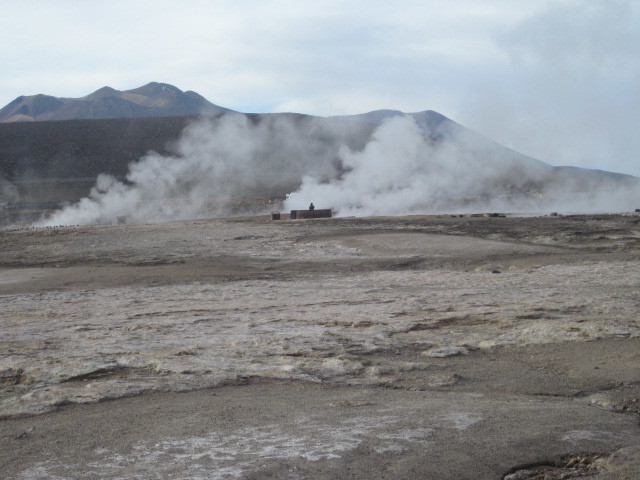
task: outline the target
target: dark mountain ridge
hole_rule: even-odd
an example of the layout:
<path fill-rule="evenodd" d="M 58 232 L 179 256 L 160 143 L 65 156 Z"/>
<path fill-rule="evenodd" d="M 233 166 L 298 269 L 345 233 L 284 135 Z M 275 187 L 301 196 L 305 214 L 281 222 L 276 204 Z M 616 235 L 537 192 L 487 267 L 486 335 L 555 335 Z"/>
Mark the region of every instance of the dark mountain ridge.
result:
<path fill-rule="evenodd" d="M 17 122 L 117 118 L 140 118 L 208 114 L 217 114 L 229 111 L 228 109 L 215 105 L 193 91 L 184 92 L 169 84 L 153 82 L 132 90 L 119 91 L 107 86 L 81 98 L 59 98 L 41 94 L 29 96 L 20 96 L 0 110 L 0 123 Z"/>

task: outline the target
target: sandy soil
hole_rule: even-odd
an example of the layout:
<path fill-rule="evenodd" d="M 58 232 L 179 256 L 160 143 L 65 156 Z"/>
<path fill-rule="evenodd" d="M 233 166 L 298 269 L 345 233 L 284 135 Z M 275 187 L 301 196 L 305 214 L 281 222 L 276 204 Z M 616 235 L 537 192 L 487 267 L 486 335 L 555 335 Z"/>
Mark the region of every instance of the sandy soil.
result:
<path fill-rule="evenodd" d="M 640 214 L 530 217 L 447 216 L 273 221 L 266 217 L 202 220 L 164 224 L 0 230 L 0 469 L 7 479 L 80 478 L 371 478 L 514 479 L 591 477 L 597 479 L 640 478 Z"/>

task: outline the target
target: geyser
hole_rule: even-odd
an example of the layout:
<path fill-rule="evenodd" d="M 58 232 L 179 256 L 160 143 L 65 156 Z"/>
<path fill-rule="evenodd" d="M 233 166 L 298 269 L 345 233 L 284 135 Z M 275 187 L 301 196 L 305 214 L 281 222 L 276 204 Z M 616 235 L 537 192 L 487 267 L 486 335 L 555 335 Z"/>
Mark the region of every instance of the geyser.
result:
<path fill-rule="evenodd" d="M 285 202 L 285 209 L 303 208 L 311 202 L 335 209 L 340 216 L 359 216 L 457 212 L 466 213 L 482 211 L 541 212 L 552 210 L 567 212 L 605 212 L 628 211 L 640 201 L 640 183 L 631 176 L 628 185 L 615 184 L 607 177 L 600 182 L 579 176 L 582 169 L 576 169 L 575 175 L 536 160 L 521 156 L 451 122 L 441 124 L 437 132 L 427 131 L 417 123 L 413 115 L 401 115 L 389 118 L 378 127 L 363 150 L 355 151 L 343 146 L 339 154 L 345 173 L 329 183 L 311 175 L 304 176 L 301 188 Z"/>
<path fill-rule="evenodd" d="M 175 154 L 167 157 L 151 151 L 138 161 L 130 164 L 125 183 L 107 175 L 100 175 L 89 196 L 56 213 L 40 225 L 91 224 L 116 223 L 119 217 L 131 222 L 151 222 L 228 215 L 232 202 L 248 198 L 253 199 L 281 195 L 299 185 L 303 175 L 310 172 L 315 178 L 328 179 L 336 176 L 335 164 L 330 160 L 335 158 L 342 138 L 347 142 L 350 135 L 363 126 L 358 125 L 338 131 L 331 124 L 318 122 L 314 117 L 296 116 L 269 116 L 257 117 L 239 114 L 227 114 L 214 118 L 202 118 L 187 126 L 173 149 Z"/>
<path fill-rule="evenodd" d="M 170 157 L 151 152 L 130 165 L 125 183 L 107 175 L 100 175 L 89 197 L 56 213 L 41 225 L 116 223 L 122 217 L 131 222 L 148 222 L 229 215 L 232 202 L 248 198 L 267 198 L 297 189 L 285 202 L 285 210 L 305 209 L 312 201 L 321 208 L 332 208 L 344 216 L 395 215 L 429 213 L 465 213 L 482 211 L 587 213 L 631 211 L 640 204 L 640 184 L 634 176 L 623 181 L 613 174 L 594 175 L 594 171 L 556 167 L 518 154 L 448 120 L 430 125 L 416 120 L 418 114 L 391 116 L 378 125 L 354 119 L 323 119 L 298 115 L 257 115 L 228 114 L 213 118 L 202 118 L 185 128 Z"/>

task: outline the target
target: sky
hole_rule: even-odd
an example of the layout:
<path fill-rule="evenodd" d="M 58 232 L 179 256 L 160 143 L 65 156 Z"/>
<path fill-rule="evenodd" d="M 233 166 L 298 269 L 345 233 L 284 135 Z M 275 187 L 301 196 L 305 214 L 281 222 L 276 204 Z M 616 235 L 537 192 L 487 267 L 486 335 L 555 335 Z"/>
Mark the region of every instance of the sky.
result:
<path fill-rule="evenodd" d="M 320 1 L 282 0 L 23 0 L 19 2 L 0 0 L 0 108 L 19 96 L 42 93 L 60 97 L 81 97 L 107 85 L 119 90 L 133 89 L 155 80 L 199 93 L 215 104 L 242 112 L 295 112 L 323 116 L 357 114 L 379 109 L 392 109 L 410 112 L 433 110 L 508 147 L 554 165 L 572 165 L 640 176 L 640 3 L 636 0 L 478 0 L 328 0 Z"/>

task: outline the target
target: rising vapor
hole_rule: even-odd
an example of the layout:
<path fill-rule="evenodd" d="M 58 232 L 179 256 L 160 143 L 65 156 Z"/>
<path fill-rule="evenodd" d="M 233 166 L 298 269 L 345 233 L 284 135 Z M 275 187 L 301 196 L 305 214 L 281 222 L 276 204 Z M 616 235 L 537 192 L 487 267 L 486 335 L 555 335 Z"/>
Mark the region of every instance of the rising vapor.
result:
<path fill-rule="evenodd" d="M 316 178 L 327 179 L 337 175 L 332 160 L 337 154 L 338 144 L 333 139 L 348 135 L 349 127 L 336 133 L 331 125 L 318 123 L 314 118 L 300 115 L 257 117 L 239 114 L 228 114 L 215 118 L 202 118 L 185 128 L 174 148 L 175 155 L 164 156 L 152 151 L 138 161 L 130 164 L 125 183 L 105 173 L 99 176 L 88 197 L 56 213 L 39 225 L 100 224 L 113 224 L 124 218 L 128 222 L 153 222 L 228 215 L 232 210 L 233 204 L 245 199 L 253 199 L 281 195 L 298 186 L 303 175 L 310 172 Z"/>
<path fill-rule="evenodd" d="M 170 157 L 151 152 L 130 166 L 125 183 L 107 175 L 100 175 L 89 196 L 55 214 L 43 224 L 52 225 L 116 223 L 120 218 L 130 222 L 151 222 L 228 215 L 239 200 L 265 198 L 298 189 L 285 203 L 285 210 L 306 208 L 313 201 L 318 208 L 332 208 L 343 216 L 357 216 L 500 211 L 515 213 L 540 213 L 554 211 L 565 213 L 616 212 L 633 210 L 640 202 L 640 185 L 637 178 L 569 167 L 556 167 L 516 153 L 462 127 L 443 117 L 431 126 L 420 119 L 423 114 L 391 115 L 379 124 L 348 120 L 333 121 L 300 115 L 280 116 L 255 116 L 232 114 L 196 121 L 185 129 Z"/>
<path fill-rule="evenodd" d="M 316 205 L 331 206 L 341 216 L 357 216 L 448 213 L 469 213 L 487 211 L 501 211 L 515 213 L 539 213 L 553 210 L 566 213 L 612 212 L 628 211 L 640 203 L 640 184 L 635 177 L 621 176 L 622 180 L 613 180 L 613 175 L 602 171 L 599 176 L 585 174 L 586 170 L 557 167 L 518 154 L 469 131 L 460 128 L 453 122 L 442 124 L 436 138 L 418 125 L 413 115 L 394 116 L 381 124 L 363 151 L 353 151 L 345 147 L 340 150 L 340 159 L 346 172 L 342 177 L 327 183 L 310 175 L 304 177 L 302 186 L 285 204 L 286 209 L 300 209 L 314 201 Z"/>

